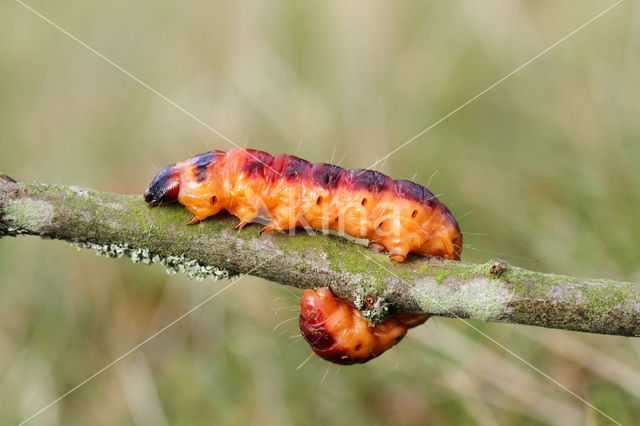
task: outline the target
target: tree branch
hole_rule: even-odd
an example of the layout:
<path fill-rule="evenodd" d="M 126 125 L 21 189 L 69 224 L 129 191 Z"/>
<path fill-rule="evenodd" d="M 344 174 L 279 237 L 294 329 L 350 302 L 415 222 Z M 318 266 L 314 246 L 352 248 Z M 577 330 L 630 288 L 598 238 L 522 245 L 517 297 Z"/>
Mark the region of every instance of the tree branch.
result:
<path fill-rule="evenodd" d="M 355 242 L 333 235 L 310 235 L 300 230 L 294 235 L 272 232 L 259 236 L 257 226 L 251 224 L 238 232 L 232 229 L 236 219 L 228 215 L 219 215 L 193 226 L 186 226 L 191 214 L 179 204 L 150 209 L 139 195 L 120 195 L 79 188 L 17 181 L 0 174 L 0 236 L 33 235 L 61 240 L 98 250 L 99 254 L 117 257 L 128 255 L 135 262 L 164 264 L 170 273 L 181 271 L 194 278 L 227 278 L 234 275 L 248 273 L 287 285 L 304 288 L 328 286 L 339 297 L 355 304 L 371 321 L 378 321 L 393 312 L 417 313 L 539 326 L 605 334 L 640 336 L 640 285 L 608 280 L 585 279 L 535 272 L 512 266 L 500 260 L 479 264 L 412 257 L 400 264 Z"/>

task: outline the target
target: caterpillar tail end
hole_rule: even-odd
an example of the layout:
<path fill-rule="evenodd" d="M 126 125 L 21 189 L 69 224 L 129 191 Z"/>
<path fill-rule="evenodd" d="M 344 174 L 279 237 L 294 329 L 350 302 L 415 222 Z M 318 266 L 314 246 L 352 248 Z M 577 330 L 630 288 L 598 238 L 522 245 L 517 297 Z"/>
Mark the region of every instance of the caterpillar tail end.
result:
<path fill-rule="evenodd" d="M 164 167 L 158 174 L 157 174 L 143 195 L 145 202 L 150 206 L 155 206 L 161 203 L 169 203 L 177 201 L 180 187 L 180 178 L 179 171 L 175 164 Z"/>

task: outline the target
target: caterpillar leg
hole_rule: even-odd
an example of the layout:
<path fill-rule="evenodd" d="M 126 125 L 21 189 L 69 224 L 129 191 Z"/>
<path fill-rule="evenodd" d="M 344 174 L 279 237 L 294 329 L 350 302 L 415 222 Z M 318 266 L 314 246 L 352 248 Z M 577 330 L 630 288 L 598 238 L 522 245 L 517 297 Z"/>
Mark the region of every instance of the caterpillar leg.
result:
<path fill-rule="evenodd" d="M 241 220 L 235 225 L 233 229 L 236 230 L 240 230 L 246 225 L 250 222 L 249 221 Z"/>
<path fill-rule="evenodd" d="M 299 218 L 301 217 L 301 213 L 295 218 L 293 218 L 289 215 L 282 215 L 278 216 L 277 213 L 272 216 L 272 221 L 266 225 L 261 229 L 260 234 L 271 230 L 286 231 L 290 229 L 295 228 Z"/>
<path fill-rule="evenodd" d="M 197 216 L 194 215 L 191 220 L 186 224 L 188 225 L 192 225 L 200 221 L 202 219 L 198 219 Z"/>
<path fill-rule="evenodd" d="M 403 262 L 410 251 L 410 244 L 406 241 L 392 241 L 387 245 L 389 253 L 389 257 L 393 260 L 399 262 Z"/>
<path fill-rule="evenodd" d="M 266 225 L 260 230 L 260 234 L 262 234 L 268 231 L 275 230 L 283 230 L 274 220 Z"/>
<path fill-rule="evenodd" d="M 231 213 L 236 216 L 239 220 L 233 229 L 237 231 L 241 229 L 248 224 L 253 222 L 259 215 L 259 211 L 250 206 L 242 206 L 244 207 L 234 209 Z"/>
<path fill-rule="evenodd" d="M 378 242 L 371 240 L 368 245 L 369 249 L 371 249 L 378 252 L 382 252 L 382 251 L 386 250 L 385 246 Z"/>

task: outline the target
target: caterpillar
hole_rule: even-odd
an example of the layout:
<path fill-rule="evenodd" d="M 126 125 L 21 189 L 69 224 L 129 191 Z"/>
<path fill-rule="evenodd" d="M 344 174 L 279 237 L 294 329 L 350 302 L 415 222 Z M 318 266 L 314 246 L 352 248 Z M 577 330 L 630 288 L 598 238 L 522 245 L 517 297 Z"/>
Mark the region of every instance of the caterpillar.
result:
<path fill-rule="evenodd" d="M 286 154 L 271 155 L 261 151 L 234 147 L 227 152 L 219 151 L 206 152 L 185 161 L 170 165 L 161 170 L 144 193 L 144 199 L 150 205 L 178 201 L 194 214 L 190 225 L 224 210 L 239 218 L 236 230 L 262 216 L 271 220 L 260 232 L 288 229 L 305 226 L 317 229 L 332 230 L 370 241 L 369 246 L 377 250 L 387 249 L 392 260 L 403 262 L 410 251 L 425 256 L 436 256 L 458 260 L 462 249 L 462 237 L 459 226 L 450 211 L 426 188 L 408 180 L 394 180 L 383 174 L 372 170 L 347 170 L 325 163 L 313 164 L 297 157 Z"/>
<path fill-rule="evenodd" d="M 370 170 L 346 170 L 331 164 L 310 162 L 288 154 L 271 155 L 265 152 L 242 148 L 234 148 L 227 151 L 211 151 L 165 167 L 156 175 L 143 195 L 145 202 L 151 206 L 178 201 L 193 214 L 190 225 L 224 210 L 239 218 L 236 230 L 262 216 L 271 220 L 260 232 L 306 227 L 336 231 L 369 241 L 369 247 L 377 251 L 387 250 L 391 259 L 402 263 L 409 253 L 459 260 L 462 247 L 462 235 L 455 219 L 448 208 L 425 187 L 407 180 L 394 180 L 384 174 Z M 375 325 L 365 321 L 357 308 L 334 297 L 328 288 L 305 290 L 301 299 L 299 323 L 301 332 L 316 354 L 329 361 L 341 364 L 363 363 L 379 355 L 400 341 L 409 329 L 425 322 L 429 316 L 405 314 L 396 314 Z"/>
<path fill-rule="evenodd" d="M 363 319 L 361 312 L 351 305 L 339 299 L 335 298 L 328 288 L 324 287 L 317 290 L 305 289 L 300 302 L 301 312 L 299 318 L 299 325 L 302 335 L 317 355 L 326 360 L 334 363 L 346 365 L 357 363 L 364 363 L 378 356 L 398 343 L 405 335 L 408 329 L 422 324 L 430 317 L 426 315 L 396 314 L 388 317 L 382 322 L 372 325 Z"/>

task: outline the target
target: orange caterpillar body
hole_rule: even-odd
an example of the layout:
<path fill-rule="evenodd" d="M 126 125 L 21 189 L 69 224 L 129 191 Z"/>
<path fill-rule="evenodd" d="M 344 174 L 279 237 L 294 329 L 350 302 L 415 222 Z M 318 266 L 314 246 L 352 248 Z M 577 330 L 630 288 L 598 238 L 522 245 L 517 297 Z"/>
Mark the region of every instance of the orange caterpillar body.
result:
<path fill-rule="evenodd" d="M 383 174 L 369 170 L 346 170 L 336 166 L 323 163 L 313 164 L 294 156 L 283 154 L 271 155 L 257 150 L 234 148 L 227 152 L 219 151 L 208 152 L 166 167 L 157 175 L 144 195 L 146 202 L 152 205 L 162 202 L 178 201 L 194 214 L 192 224 L 225 209 L 241 220 L 236 227 L 241 227 L 261 216 L 272 220 L 260 231 L 283 230 L 305 226 L 317 229 L 331 229 L 359 238 L 368 239 L 372 248 L 387 249 L 392 259 L 402 262 L 411 251 L 424 256 L 434 255 L 449 259 L 459 259 L 462 248 L 462 237 L 458 224 L 448 209 L 427 188 L 407 180 L 394 180 Z"/>
<path fill-rule="evenodd" d="M 364 363 L 381 354 L 399 342 L 405 335 L 408 329 L 424 323 L 429 317 L 425 315 L 397 314 L 386 318 L 383 322 L 372 325 L 363 319 L 361 312 L 351 305 L 334 297 L 328 288 L 320 288 L 316 291 L 308 289 L 304 291 L 300 304 L 301 308 L 299 323 L 301 332 L 315 353 L 324 359 L 339 364 L 345 364 Z"/>
<path fill-rule="evenodd" d="M 211 151 L 166 167 L 159 172 L 143 195 L 149 206 L 178 201 L 194 214 L 191 224 L 225 210 L 239 218 L 237 229 L 261 216 L 272 220 L 260 231 L 283 230 L 304 226 L 335 230 L 355 237 L 368 239 L 371 247 L 378 250 L 387 249 L 392 259 L 402 262 L 410 251 L 425 256 L 433 255 L 458 260 L 462 249 L 462 237 L 458 224 L 448 209 L 427 188 L 407 180 L 394 180 L 378 172 L 367 170 L 347 170 L 325 163 L 312 164 L 297 157 L 286 154 L 271 155 L 257 150 L 234 148 L 227 152 Z M 334 298 L 329 289 L 322 288 L 317 291 L 307 290 L 303 294 L 299 321 L 301 332 L 316 354 L 329 361 L 342 364 L 363 363 L 379 355 L 402 339 L 409 328 L 422 324 L 429 317 L 422 315 L 396 314 L 377 324 L 369 324 L 356 307 Z"/>

